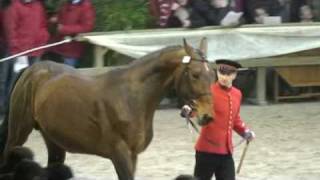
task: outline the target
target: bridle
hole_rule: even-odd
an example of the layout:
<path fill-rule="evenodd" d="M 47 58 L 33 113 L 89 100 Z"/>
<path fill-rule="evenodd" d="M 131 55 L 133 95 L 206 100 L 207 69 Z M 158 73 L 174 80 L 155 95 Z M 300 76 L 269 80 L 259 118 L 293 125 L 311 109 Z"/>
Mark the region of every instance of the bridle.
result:
<path fill-rule="evenodd" d="M 189 78 L 189 69 L 188 65 L 192 62 L 191 61 L 195 61 L 200 63 L 204 63 L 205 68 L 209 73 L 209 69 L 205 63 L 208 63 L 208 59 L 207 61 L 204 57 L 201 59 L 197 59 L 193 58 L 190 60 L 190 63 L 186 64 L 185 65 L 178 80 L 176 88 L 177 92 L 181 92 L 179 87 L 181 87 L 181 83 L 182 84 L 185 77 L 186 76 L 188 76 L 187 78 L 187 82 L 190 87 L 191 83 L 191 79 Z M 179 97 L 185 101 L 183 102 L 187 102 L 187 104 L 192 105 L 192 103 L 193 101 L 201 98 L 202 97 L 207 96 L 211 96 L 211 92 L 207 92 L 199 93 L 191 92 L 186 95 L 184 95 Z"/>
<path fill-rule="evenodd" d="M 192 92 L 187 95 L 189 96 L 183 97 L 179 97 L 181 98 L 184 100 L 185 100 L 186 104 L 190 105 L 192 109 L 194 109 L 193 102 L 195 100 L 205 96 L 211 96 L 211 92 L 205 92 L 196 94 L 193 92 Z M 178 86 L 176 87 L 181 87 L 181 84 L 183 80 L 183 76 L 188 76 L 189 74 L 189 70 L 188 65 L 190 64 L 186 64 L 183 69 L 177 83 L 178 83 Z M 196 124 L 192 121 L 190 116 L 185 117 L 186 120 L 188 125 L 190 125 L 189 128 L 192 133 L 191 126 L 197 134 L 200 134 L 200 131 Z M 204 58 L 204 57 L 201 59 L 191 59 L 191 61 L 195 61 L 199 62 L 204 63 L 204 66 L 206 66 L 208 62 L 209 61 Z M 205 137 L 205 140 L 211 145 L 216 147 L 220 145 L 210 140 L 209 138 Z M 243 139 L 241 140 L 233 146 L 235 148 L 242 144 L 245 140 L 246 139 Z M 187 77 L 188 85 L 192 84 L 191 83 L 190 81 L 191 81 L 189 77 Z M 208 70 L 209 72 L 209 69 Z"/>

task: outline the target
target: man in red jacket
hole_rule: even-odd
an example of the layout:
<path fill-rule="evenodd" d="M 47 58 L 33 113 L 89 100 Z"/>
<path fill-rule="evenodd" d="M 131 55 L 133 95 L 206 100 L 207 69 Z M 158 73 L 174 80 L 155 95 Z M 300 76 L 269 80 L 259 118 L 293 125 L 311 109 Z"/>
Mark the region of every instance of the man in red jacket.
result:
<path fill-rule="evenodd" d="M 230 60 L 217 60 L 216 62 L 218 70 L 217 71 L 218 81 L 211 86 L 211 91 L 213 95 L 214 104 L 213 109 L 215 116 L 214 120 L 207 123 L 208 124 L 203 125 L 195 147 L 196 151 L 196 162 L 194 176 L 201 180 L 210 180 L 215 173 L 216 180 L 235 180 L 235 170 L 234 161 L 232 155 L 233 151 L 232 132 L 234 130 L 242 137 L 249 141 L 253 140 L 255 136 L 254 132 L 249 130 L 249 129 L 240 118 L 240 108 L 242 95 L 239 89 L 232 86 L 233 81 L 237 75 L 237 69 L 241 67 L 239 63 Z M 184 106 L 181 114 L 184 116 L 189 115 L 191 112 L 190 108 Z"/>
<path fill-rule="evenodd" d="M 75 36 L 80 33 L 84 33 L 92 31 L 94 27 L 95 21 L 95 11 L 92 5 L 90 0 L 69 0 L 63 4 L 59 11 L 57 16 L 50 19 L 51 23 L 57 23 L 57 33 L 55 37 L 54 36 L 54 41 L 61 41 L 64 37 L 69 36 Z M 62 56 L 64 60 L 64 63 L 74 67 L 77 66 L 79 59 L 82 55 L 85 48 L 84 44 L 80 42 L 73 42 L 66 44 L 53 48 L 52 51 Z"/>

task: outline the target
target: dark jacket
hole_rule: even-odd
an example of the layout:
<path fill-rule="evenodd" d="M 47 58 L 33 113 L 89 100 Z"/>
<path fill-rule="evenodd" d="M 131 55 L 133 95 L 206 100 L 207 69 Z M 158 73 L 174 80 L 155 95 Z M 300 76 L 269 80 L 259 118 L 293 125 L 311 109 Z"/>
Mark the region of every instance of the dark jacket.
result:
<path fill-rule="evenodd" d="M 211 5 L 209 1 L 198 1 L 198 3 L 194 6 L 196 11 L 206 20 L 207 25 L 220 25 L 221 20 L 224 18 L 231 9 L 229 6 L 228 6 L 224 8 L 216 8 Z"/>
<path fill-rule="evenodd" d="M 274 16 L 281 16 L 281 11 L 285 10 L 284 9 L 284 7 L 282 7 L 278 0 L 246 0 L 245 3 L 246 11 L 245 9 L 246 14 L 245 15 L 249 23 L 254 23 L 255 11 L 255 9 L 260 8 L 265 9 L 265 10 L 269 15 Z"/>
<path fill-rule="evenodd" d="M 1 50 L 2 50 L 4 42 L 4 30 L 3 27 L 4 29 L 3 24 L 3 13 L 2 9 L 0 9 L 0 52 L 3 52 Z"/>
<path fill-rule="evenodd" d="M 189 19 L 191 23 L 190 27 L 193 28 L 200 27 L 208 25 L 206 19 L 197 11 L 196 7 L 199 6 L 199 3 L 202 3 L 198 0 L 189 0 L 189 2 L 184 8 L 188 11 L 189 15 Z M 172 13 L 170 17 L 169 18 L 167 26 L 170 27 L 181 27 L 182 25 L 181 21 Z"/>

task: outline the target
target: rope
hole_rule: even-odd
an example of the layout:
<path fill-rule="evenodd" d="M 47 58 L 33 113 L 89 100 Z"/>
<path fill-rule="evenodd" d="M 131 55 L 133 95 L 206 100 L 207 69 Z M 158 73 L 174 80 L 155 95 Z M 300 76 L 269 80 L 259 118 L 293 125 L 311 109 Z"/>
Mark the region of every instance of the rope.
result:
<path fill-rule="evenodd" d="M 63 40 L 58 42 L 53 43 L 38 47 L 24 51 L 5 58 L 0 59 L 0 63 L 8 60 L 13 59 L 20 56 L 33 52 L 39 50 L 52 47 L 71 42 L 73 39 L 71 37 L 67 37 Z"/>

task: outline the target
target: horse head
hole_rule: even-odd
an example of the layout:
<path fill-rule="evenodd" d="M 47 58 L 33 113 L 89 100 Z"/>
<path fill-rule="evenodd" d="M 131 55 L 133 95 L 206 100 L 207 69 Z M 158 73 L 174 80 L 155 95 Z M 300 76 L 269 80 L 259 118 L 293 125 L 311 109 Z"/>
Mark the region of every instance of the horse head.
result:
<path fill-rule="evenodd" d="M 205 37 L 201 41 L 199 50 L 192 47 L 184 40 L 184 51 L 185 55 L 183 57 L 182 62 L 175 75 L 175 88 L 179 97 L 186 103 L 190 105 L 196 112 L 196 116 L 200 125 L 206 124 L 214 118 L 213 103 L 210 87 L 215 78 L 215 74 L 211 68 L 210 68 L 205 56 L 207 47 L 206 45 L 207 43 Z"/>

